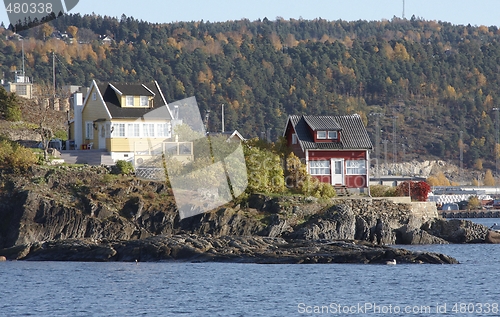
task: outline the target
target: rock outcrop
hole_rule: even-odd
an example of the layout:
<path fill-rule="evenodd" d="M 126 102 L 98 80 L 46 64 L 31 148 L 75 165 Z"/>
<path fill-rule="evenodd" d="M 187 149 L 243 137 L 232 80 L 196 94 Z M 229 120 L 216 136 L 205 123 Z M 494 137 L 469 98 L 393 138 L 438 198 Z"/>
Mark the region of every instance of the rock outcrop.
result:
<path fill-rule="evenodd" d="M 201 262 L 227 262 L 250 263 L 286 264 L 313 263 L 349 263 L 384 264 L 395 259 L 397 263 L 413 263 L 454 264 L 458 263 L 456 259 L 440 254 L 425 252 L 413 252 L 406 250 L 374 245 L 358 241 L 336 241 L 326 240 L 312 241 L 296 240 L 288 241 L 281 238 L 232 236 L 214 237 L 183 234 L 168 237 L 164 236 L 157 236 L 139 240 L 120 241 L 62 240 L 35 244 L 23 247 L 30 252 L 24 252 L 21 258 L 18 252 L 23 248 L 12 250 L 6 250 L 10 259 L 45 261 L 45 260 L 72 261 L 136 261 L 140 262 L 174 260 Z"/>

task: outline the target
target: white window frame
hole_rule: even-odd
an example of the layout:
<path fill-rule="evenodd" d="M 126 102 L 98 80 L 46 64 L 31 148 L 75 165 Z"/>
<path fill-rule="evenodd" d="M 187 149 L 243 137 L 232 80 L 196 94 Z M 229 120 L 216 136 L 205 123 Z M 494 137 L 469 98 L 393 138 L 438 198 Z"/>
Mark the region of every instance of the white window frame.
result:
<path fill-rule="evenodd" d="M 293 133 L 295 134 L 292 134 L 292 144 L 296 144 L 298 143 L 298 139 L 297 134 Z"/>
<path fill-rule="evenodd" d="M 93 101 L 97 100 L 96 93 L 97 92 L 93 92 L 92 95 L 92 100 L 95 100 Z"/>
<path fill-rule="evenodd" d="M 156 125 L 156 133 L 158 137 L 162 137 L 169 138 L 170 136 L 170 127 L 169 123 L 159 123 L 157 124 Z"/>
<path fill-rule="evenodd" d="M 327 138 L 327 131 L 317 131 L 317 139 L 322 139 L 322 140 Z M 322 135 L 325 134 L 323 135 L 325 136 L 320 136 L 320 132 Z"/>
<path fill-rule="evenodd" d="M 313 161 L 309 161 L 309 171 L 310 175 L 330 175 L 331 173 L 331 161 L 329 160 L 317 160 Z"/>
<path fill-rule="evenodd" d="M 149 98 L 146 96 L 140 96 L 140 106 L 142 107 L 146 107 L 148 106 Z"/>
<path fill-rule="evenodd" d="M 130 137 L 140 137 L 140 125 L 137 123 L 128 123 L 127 126 L 127 136 Z"/>
<path fill-rule="evenodd" d="M 338 137 L 338 132 L 336 131 L 328 131 L 327 134 L 328 139 L 337 139 Z"/>
<path fill-rule="evenodd" d="M 93 140 L 94 138 L 94 130 L 93 125 L 94 125 L 92 121 L 86 121 L 85 124 L 85 139 L 89 140 Z"/>
<path fill-rule="evenodd" d="M 143 136 L 146 137 L 155 137 L 155 124 L 151 123 L 143 123 Z"/>
<path fill-rule="evenodd" d="M 126 101 L 126 106 L 130 107 L 134 106 L 134 96 L 127 96 L 125 97 Z"/>
<path fill-rule="evenodd" d="M 346 175 L 366 175 L 367 171 L 366 164 L 366 160 L 346 160 Z"/>
<path fill-rule="evenodd" d="M 112 133 L 113 137 L 126 137 L 125 123 L 114 123 L 112 126 L 113 131 Z"/>

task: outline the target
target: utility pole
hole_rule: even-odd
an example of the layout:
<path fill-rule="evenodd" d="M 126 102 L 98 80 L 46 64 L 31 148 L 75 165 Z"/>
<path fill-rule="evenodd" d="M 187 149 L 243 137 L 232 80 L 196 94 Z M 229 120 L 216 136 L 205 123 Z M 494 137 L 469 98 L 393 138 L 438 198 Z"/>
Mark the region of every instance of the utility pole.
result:
<path fill-rule="evenodd" d="M 375 152 L 376 172 L 376 177 L 380 179 L 379 157 L 380 159 L 380 135 L 379 118 L 384 115 L 381 113 L 370 113 L 369 116 L 374 116 L 376 120 L 376 124 L 375 147 Z"/>
<path fill-rule="evenodd" d="M 226 132 L 225 131 L 224 120 L 224 104 L 222 104 L 222 113 L 221 117 L 222 123 L 222 133 Z"/>
<path fill-rule="evenodd" d="M 462 180 L 463 174 L 463 131 L 460 131 L 460 139 L 459 143 L 460 157 L 460 169 L 459 182 L 463 181 Z"/>
<path fill-rule="evenodd" d="M 388 140 L 386 139 L 381 142 L 384 144 L 384 165 L 387 170 L 387 146 Z"/>
<path fill-rule="evenodd" d="M 492 109 L 492 110 L 496 112 L 496 117 L 495 136 L 495 141 L 496 143 L 494 148 L 495 162 L 495 173 L 498 178 L 498 154 L 500 153 L 497 153 L 499 149 L 498 148 L 498 144 L 500 143 L 499 138 L 499 133 L 498 135 L 499 127 L 499 114 L 500 108 L 496 107 Z"/>
<path fill-rule="evenodd" d="M 403 0 L 403 8 L 402 19 L 405 19 L 405 0 Z"/>
<path fill-rule="evenodd" d="M 393 163 L 397 163 L 397 135 L 396 130 L 397 116 L 395 115 L 391 118 L 393 118 L 393 141 L 392 139 L 393 147 Z"/>
<path fill-rule="evenodd" d="M 56 81 L 55 64 L 55 54 L 54 50 L 52 55 L 53 71 L 53 96 L 55 100 L 56 94 Z"/>

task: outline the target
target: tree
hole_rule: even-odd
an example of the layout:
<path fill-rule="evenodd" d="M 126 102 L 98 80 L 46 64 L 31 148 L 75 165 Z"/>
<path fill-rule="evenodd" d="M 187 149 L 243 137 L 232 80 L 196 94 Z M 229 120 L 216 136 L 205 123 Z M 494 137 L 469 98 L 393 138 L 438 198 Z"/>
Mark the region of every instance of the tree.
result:
<path fill-rule="evenodd" d="M 492 174 L 492 171 L 488 169 L 485 174 L 484 178 L 484 182 L 483 180 L 485 186 L 495 186 L 495 180 Z"/>
<path fill-rule="evenodd" d="M 70 25 L 66 30 L 72 37 L 76 39 L 77 38 L 78 28 L 76 26 Z"/>
<path fill-rule="evenodd" d="M 0 115 L 4 116 L 5 120 L 10 121 L 20 121 L 22 117 L 21 112 L 20 105 L 20 101 L 14 93 L 8 93 L 4 88 L 0 86 Z"/>
<path fill-rule="evenodd" d="M 479 209 L 480 206 L 481 208 L 481 203 L 478 197 L 476 196 L 471 196 L 468 201 L 467 208 L 470 210 L 475 210 Z"/>

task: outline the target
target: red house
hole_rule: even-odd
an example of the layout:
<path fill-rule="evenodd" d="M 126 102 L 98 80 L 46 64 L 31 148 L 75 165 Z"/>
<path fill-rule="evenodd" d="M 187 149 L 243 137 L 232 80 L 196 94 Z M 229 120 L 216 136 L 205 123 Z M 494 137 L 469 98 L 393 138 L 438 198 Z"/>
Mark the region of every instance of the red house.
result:
<path fill-rule="evenodd" d="M 354 189 L 364 192 L 369 185 L 369 152 L 373 147 L 364 125 L 359 115 L 354 115 L 332 116 L 289 116 L 284 133 L 288 145 L 296 155 L 304 161 L 310 174 L 321 181 L 329 183 L 335 186 L 344 186 L 350 190 Z"/>

